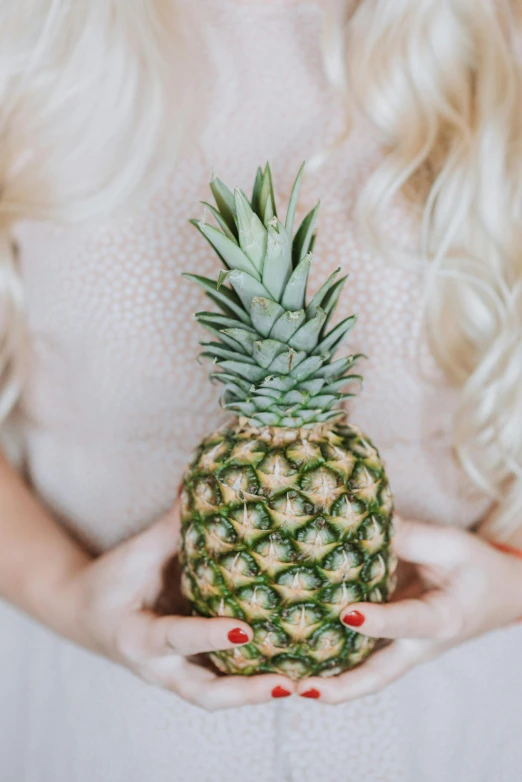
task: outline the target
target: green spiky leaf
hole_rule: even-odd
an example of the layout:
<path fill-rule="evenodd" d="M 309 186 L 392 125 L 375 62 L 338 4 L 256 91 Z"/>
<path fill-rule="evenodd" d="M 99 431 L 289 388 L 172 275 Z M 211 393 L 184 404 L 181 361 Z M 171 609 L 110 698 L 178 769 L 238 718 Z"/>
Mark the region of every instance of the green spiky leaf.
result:
<path fill-rule="evenodd" d="M 247 311 L 250 311 L 253 297 L 261 297 L 270 298 L 269 293 L 263 285 L 246 272 L 238 270 L 233 270 L 228 277 L 230 283 Z"/>
<path fill-rule="evenodd" d="M 344 338 L 356 323 L 357 317 L 356 315 L 352 315 L 341 322 L 327 334 L 321 342 L 315 346 L 312 352 L 322 354 L 333 353 Z M 310 321 L 307 323 L 311 323 L 314 321 Z M 326 314 L 323 322 L 326 318 Z"/>
<path fill-rule="evenodd" d="M 255 405 L 251 402 L 246 402 L 233 401 L 229 402 L 225 402 L 224 406 L 228 409 L 233 411 L 238 412 L 245 416 L 251 416 L 257 412 Z"/>
<path fill-rule="evenodd" d="M 293 235 L 293 228 L 296 209 L 298 200 L 300 185 L 304 170 L 305 164 L 303 161 L 293 185 L 288 207 L 285 220 L 285 227 L 287 232 L 290 237 Z"/>
<path fill-rule="evenodd" d="M 259 281 L 261 278 L 259 272 L 241 248 L 218 229 L 213 226 L 200 222 L 198 228 L 213 246 L 230 269 L 244 271 Z"/>
<path fill-rule="evenodd" d="M 259 207 L 265 226 L 277 215 L 271 171 L 268 161 L 262 175 L 261 189 L 259 199 Z"/>
<path fill-rule="evenodd" d="M 224 386 L 222 404 L 229 410 L 246 417 L 256 426 L 310 427 L 320 422 L 332 421 L 343 413 L 338 408 L 342 401 L 350 396 L 348 385 L 361 380 L 359 375 L 348 373 L 360 356 L 356 355 L 333 360 L 334 353 L 355 324 L 355 315 L 345 319 L 327 332 L 327 325 L 334 311 L 346 278 L 338 279 L 339 269 L 330 275 L 305 308 L 306 290 L 316 234 L 315 229 L 319 204 L 306 215 L 292 241 L 292 234 L 303 169 L 302 165 L 293 184 L 284 226 L 277 218 L 271 171 L 268 163 L 257 171 L 251 201 L 237 187 L 233 192 L 220 180 L 214 178 L 211 185 L 217 207 L 205 203 L 219 228 L 200 221 L 192 221 L 216 251 L 226 267 L 215 281 L 189 273 L 185 278 L 195 281 L 222 312 L 197 313 L 197 319 L 213 338 L 213 342 L 203 342 L 203 357 L 211 359 L 217 368 L 210 376 Z"/>
<path fill-rule="evenodd" d="M 207 342 L 203 341 L 199 343 L 203 347 L 207 349 L 202 353 L 200 355 L 206 358 L 210 357 L 213 358 L 237 360 L 242 363 L 251 364 L 255 364 L 255 361 L 249 356 L 244 353 L 238 354 L 237 350 L 227 348 L 224 344 L 215 342 Z"/>
<path fill-rule="evenodd" d="M 311 255 L 306 255 L 297 266 L 292 273 L 284 291 L 281 302 L 285 310 L 299 310 L 304 307 L 305 295 L 308 277 L 311 261 Z"/>
<path fill-rule="evenodd" d="M 265 378 L 266 372 L 264 369 L 256 365 L 249 364 L 235 360 L 227 360 L 220 362 L 221 366 L 230 373 L 236 374 L 252 382 L 258 382 Z"/>
<path fill-rule="evenodd" d="M 311 249 L 312 236 L 316 224 L 318 211 L 320 204 L 319 202 L 306 216 L 303 220 L 297 232 L 293 242 L 293 263 L 295 267 Z"/>
<path fill-rule="evenodd" d="M 323 358 L 319 356 L 310 356 L 303 361 L 300 365 L 293 369 L 291 373 L 294 378 L 299 381 L 302 381 L 307 379 L 313 375 L 315 375 L 324 362 Z"/>
<path fill-rule="evenodd" d="M 307 354 L 303 351 L 296 351 L 291 348 L 281 353 L 274 359 L 269 367 L 270 373 L 286 375 L 290 373 L 306 359 Z"/>
<path fill-rule="evenodd" d="M 240 342 L 227 335 L 226 331 L 217 329 L 209 324 L 203 324 L 206 330 L 210 332 L 215 337 L 222 341 L 226 345 L 237 354 L 238 352 L 242 354 L 248 354 L 247 342 Z M 256 338 L 250 332 L 250 334 L 252 340 Z"/>
<path fill-rule="evenodd" d="M 268 223 L 268 234 L 265 259 L 262 274 L 262 282 L 274 300 L 279 301 L 288 283 L 292 270 L 292 246 L 285 227 L 275 218 Z"/>
<path fill-rule="evenodd" d="M 262 337 L 268 337 L 274 324 L 284 312 L 282 306 L 268 297 L 264 296 L 257 296 L 252 299 L 250 310 L 251 321 L 253 326 L 259 333 Z"/>
<path fill-rule="evenodd" d="M 326 296 L 334 284 L 337 276 L 340 272 L 340 268 L 337 268 L 330 276 L 313 297 L 306 310 L 306 315 L 308 319 L 315 317 L 317 309 L 320 305 L 324 311 L 322 304 L 326 297 Z"/>
<path fill-rule="evenodd" d="M 195 313 L 195 318 L 204 326 L 208 324 L 217 329 L 232 329 L 237 327 L 238 323 L 237 319 L 227 317 L 218 313 L 200 312 Z M 242 324 L 241 329 L 249 331 L 255 335 L 256 333 L 254 328 L 245 324 Z"/>
<path fill-rule="evenodd" d="M 274 324 L 270 333 L 270 337 L 281 341 L 287 343 L 299 328 L 302 326 L 306 319 L 304 308 L 300 310 L 292 311 L 285 311 Z"/>
<path fill-rule="evenodd" d="M 224 233 L 229 239 L 237 244 L 237 239 L 233 232 L 230 229 L 226 221 L 218 210 L 211 204 L 205 201 L 199 202 L 207 209 L 210 211 L 213 216 Z M 199 228 L 199 221 L 193 220 L 188 220 L 194 225 Z"/>
<path fill-rule="evenodd" d="M 236 327 L 231 328 L 225 328 L 220 331 L 220 336 L 223 340 L 224 336 L 231 338 L 235 343 L 240 345 L 243 351 L 252 354 L 253 352 L 254 346 L 256 339 L 256 332 L 251 329 L 247 329 Z"/>
<path fill-rule="evenodd" d="M 233 235 L 237 238 L 237 228 L 235 220 L 236 215 L 235 210 L 235 202 L 233 194 L 227 186 L 218 178 L 214 177 L 210 183 L 210 187 L 218 209 Z"/>
<path fill-rule="evenodd" d="M 262 213 L 260 207 L 260 198 L 262 186 L 262 171 L 259 166 L 256 171 L 252 194 L 251 204 L 252 208 L 258 216 L 258 217 L 262 217 Z"/>
<path fill-rule="evenodd" d="M 239 320 L 249 324 L 250 320 L 248 315 L 241 306 L 240 301 L 236 294 L 227 288 L 222 286 L 218 289 L 216 282 L 207 278 L 202 277 L 198 275 L 183 273 L 182 276 L 186 279 L 191 280 L 200 286 L 218 305 L 223 306 L 226 313 L 230 312 L 237 316 Z"/>
<path fill-rule="evenodd" d="M 296 349 L 305 350 L 308 354 L 312 352 L 318 342 L 320 334 L 326 319 L 326 313 L 319 307 L 315 317 L 305 323 L 294 335 L 289 341 L 290 346 Z"/>
<path fill-rule="evenodd" d="M 337 305 L 338 301 L 347 279 L 349 275 L 345 275 L 335 283 L 325 296 L 322 303 L 322 307 L 327 314 L 327 320 L 325 325 L 327 325 Z"/>
<path fill-rule="evenodd" d="M 278 355 L 286 350 L 286 345 L 276 340 L 268 339 L 255 341 L 253 348 L 253 358 L 259 365 L 265 368 L 269 367 L 275 358 Z"/>
<path fill-rule="evenodd" d="M 236 188 L 234 192 L 240 247 L 247 256 L 259 274 L 263 269 L 263 261 L 267 252 L 267 244 L 268 236 L 267 231 L 259 217 L 252 209 L 246 197 L 242 191 Z"/>

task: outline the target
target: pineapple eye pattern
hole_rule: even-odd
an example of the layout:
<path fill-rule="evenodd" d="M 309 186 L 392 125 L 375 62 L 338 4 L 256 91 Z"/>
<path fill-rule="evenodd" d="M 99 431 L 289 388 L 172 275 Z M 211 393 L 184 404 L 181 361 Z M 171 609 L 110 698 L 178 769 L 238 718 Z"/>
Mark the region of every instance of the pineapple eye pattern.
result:
<path fill-rule="evenodd" d="M 314 513 L 314 505 L 307 500 L 303 495 L 295 491 L 288 491 L 287 493 L 271 501 L 270 506 L 272 509 L 288 517 L 306 517 Z"/>
<path fill-rule="evenodd" d="M 260 440 L 253 440 L 246 439 L 234 444 L 231 450 L 229 457 L 230 463 L 237 465 L 251 464 L 256 465 L 262 460 L 266 452 L 266 444 Z"/>
<path fill-rule="evenodd" d="M 201 517 L 205 517 L 216 512 L 221 504 L 222 500 L 216 480 L 213 476 L 201 476 L 195 481 L 192 492 L 194 512 Z"/>
<path fill-rule="evenodd" d="M 350 603 L 354 603 L 359 602 L 365 599 L 365 594 L 360 584 L 356 582 L 341 582 L 340 584 L 330 585 L 324 588 L 321 592 L 319 598 L 322 604 L 328 606 L 333 615 L 338 616 L 341 610 Z"/>
<path fill-rule="evenodd" d="M 225 441 L 219 440 L 216 442 L 210 442 L 203 448 L 199 456 L 198 468 L 203 471 L 211 471 L 221 464 L 226 458 L 229 448 L 229 444 Z"/>
<path fill-rule="evenodd" d="M 356 665 L 370 653 L 375 640 L 353 641 L 354 632 L 338 623 L 339 612 L 345 605 L 366 600 L 380 602 L 388 599 L 395 565 L 389 555 L 391 496 L 387 482 L 363 461 L 369 447 L 356 449 L 360 437 L 345 427 L 342 437 L 336 424 L 325 438 L 303 444 L 299 438 L 270 452 L 270 439 L 254 439 L 251 445 L 233 429 L 221 432 L 227 446 L 220 450 L 215 440 L 203 453 L 225 453 L 227 460 L 212 473 L 192 473 L 184 488 L 187 505 L 194 509 L 182 523 L 185 575 L 182 590 L 201 615 L 241 617 L 255 628 L 253 641 L 240 649 L 212 654 L 213 663 L 224 672 L 244 674 L 279 671 L 295 677 L 313 674 L 327 676 Z M 344 474 L 338 465 L 349 465 Z M 235 463 L 230 456 L 240 454 Z"/>
<path fill-rule="evenodd" d="M 277 624 L 270 622 L 265 622 L 254 627 L 254 641 L 260 650 L 266 655 L 271 657 L 288 648 L 291 643 L 291 639 Z"/>
<path fill-rule="evenodd" d="M 320 550 L 326 546 L 337 542 L 337 536 L 335 530 L 329 526 L 323 517 L 319 517 L 305 527 L 300 529 L 297 533 L 296 537 L 297 541 L 312 550 L 316 549 Z"/>
<path fill-rule="evenodd" d="M 243 583 L 250 583 L 259 573 L 259 569 L 253 557 L 248 552 L 242 551 L 240 552 L 232 552 L 227 554 L 220 559 L 220 569 L 226 581 L 235 585 Z"/>
<path fill-rule="evenodd" d="M 308 643 L 310 656 L 319 663 L 326 663 L 331 664 L 332 657 L 337 658 L 343 655 L 347 646 L 347 634 L 342 627 L 332 623 L 321 626 L 310 638 Z"/>
<path fill-rule="evenodd" d="M 276 577 L 276 584 L 282 588 L 282 592 L 286 595 L 288 600 L 297 600 L 306 597 L 313 596 L 323 584 L 323 580 L 320 575 L 312 568 L 307 568 L 303 566 L 299 566 L 286 569 Z"/>
<path fill-rule="evenodd" d="M 274 532 L 265 538 L 255 546 L 254 550 L 260 557 L 267 558 L 273 555 L 280 563 L 288 563 L 294 561 L 297 556 L 295 549 L 291 542 L 279 532 Z"/>
<path fill-rule="evenodd" d="M 346 543 L 327 556 L 323 564 L 325 570 L 337 571 L 344 568 L 351 569 L 361 566 L 364 561 L 364 559 L 359 549 L 354 545 Z"/>
<path fill-rule="evenodd" d="M 219 596 L 210 599 L 209 604 L 210 612 L 210 616 L 238 618 L 244 620 L 244 616 L 238 607 L 235 601 L 223 596 Z"/>
<path fill-rule="evenodd" d="M 225 519 L 221 517 L 215 517 L 205 523 L 204 527 L 205 531 L 205 541 L 206 549 L 213 553 L 217 553 L 228 550 L 237 540 L 237 536 L 232 525 Z"/>
<path fill-rule="evenodd" d="M 240 499 L 244 498 L 245 493 L 252 494 L 257 494 L 259 486 L 259 481 L 254 470 L 248 466 L 242 467 L 237 467 L 231 466 L 224 469 L 219 472 L 219 479 L 222 489 L 226 487 L 230 490 L 230 495 L 235 494 Z"/>
<path fill-rule="evenodd" d="M 305 467 L 309 468 L 314 467 L 324 462 L 324 458 L 322 454 L 321 449 L 317 444 L 313 443 L 306 439 L 297 441 L 286 449 L 286 455 L 289 460 L 298 467 Z"/>
<path fill-rule="evenodd" d="M 263 531 L 271 529 L 271 520 L 263 505 L 259 503 L 251 503 L 243 502 L 242 506 L 231 511 L 230 518 L 235 522 L 234 526 L 239 526 L 246 532 L 248 530 L 259 530 Z"/>
<path fill-rule="evenodd" d="M 387 600 L 394 586 L 395 559 L 391 551 L 393 498 L 378 449 L 361 430 L 347 420 L 342 404 L 361 379 L 353 370 L 360 354 L 334 355 L 355 324 L 355 315 L 338 322 L 331 319 L 346 280 L 335 270 L 313 296 L 307 295 L 307 281 L 313 257 L 317 206 L 293 230 L 302 169 L 298 173 L 283 222 L 278 215 L 269 164 L 258 170 L 250 197 L 215 178 L 210 183 L 216 206 L 210 210 L 217 223 L 191 221 L 216 251 L 225 268 L 216 281 L 192 273 L 184 276 L 199 286 L 214 304 L 212 311 L 196 313 L 197 322 L 212 335 L 203 345 L 203 357 L 210 360 L 211 378 L 225 386 L 221 405 L 236 418 L 202 441 L 185 472 L 181 500 L 182 540 L 182 589 L 196 613 L 206 616 L 235 616 L 251 623 L 255 637 L 246 646 L 210 655 L 213 662 L 222 672 L 245 675 L 274 671 L 296 678 L 313 675 L 331 676 L 360 663 L 371 651 L 376 641 L 342 626 L 337 617 L 347 603 Z"/>
<path fill-rule="evenodd" d="M 322 607 L 314 602 L 307 602 L 305 603 L 298 603 L 283 610 L 281 615 L 283 626 L 293 629 L 297 638 L 305 638 L 309 636 L 313 630 L 317 628 L 320 624 L 324 614 Z"/>

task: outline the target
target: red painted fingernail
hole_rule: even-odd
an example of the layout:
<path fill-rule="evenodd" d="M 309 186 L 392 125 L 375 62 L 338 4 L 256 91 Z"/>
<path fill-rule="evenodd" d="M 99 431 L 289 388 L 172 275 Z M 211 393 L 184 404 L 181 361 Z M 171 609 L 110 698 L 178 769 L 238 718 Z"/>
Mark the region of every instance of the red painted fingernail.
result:
<path fill-rule="evenodd" d="M 277 698 L 289 697 L 292 693 L 281 686 L 277 685 L 279 686 L 274 687 L 272 691 L 272 697 Z"/>
<path fill-rule="evenodd" d="M 351 611 L 342 618 L 342 622 L 347 625 L 355 627 L 360 627 L 364 623 L 365 619 L 364 615 L 358 611 L 354 610 L 355 611 Z"/>
<path fill-rule="evenodd" d="M 315 699 L 317 699 L 320 697 L 320 693 L 317 689 L 313 688 L 309 688 L 311 689 L 299 694 L 303 697 Z"/>
<path fill-rule="evenodd" d="M 235 628 L 228 632 L 228 638 L 230 642 L 237 644 L 243 644 L 248 642 L 249 638 L 247 634 L 240 628 Z"/>

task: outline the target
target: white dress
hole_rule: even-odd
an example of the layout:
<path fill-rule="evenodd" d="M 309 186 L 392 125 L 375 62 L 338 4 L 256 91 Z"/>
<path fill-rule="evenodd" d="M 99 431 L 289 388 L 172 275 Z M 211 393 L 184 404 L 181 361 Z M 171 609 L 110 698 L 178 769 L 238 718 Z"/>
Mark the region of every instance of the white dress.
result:
<path fill-rule="evenodd" d="M 137 213 L 121 222 L 72 229 L 32 223 L 17 226 L 32 345 L 31 376 L 24 394 L 26 454 L 34 489 L 59 519 L 88 545 L 102 551 L 147 525 L 171 505 L 190 449 L 220 421 L 217 392 L 196 360 L 201 335 L 191 315 L 205 303 L 199 291 L 179 276 L 183 269 L 214 275 L 219 262 L 187 218 L 201 215 L 199 200 L 209 198 L 208 181 L 212 169 L 228 183 L 250 189 L 256 167 L 270 159 L 279 203 L 283 206 L 300 163 L 322 149 L 342 128 L 341 102 L 323 77 L 319 47 L 320 3 L 199 0 L 209 32 L 214 82 L 209 84 L 212 120 L 167 186 Z M 135 678 L 131 673 L 63 641 L 6 606 L 0 604 L 0 782 L 349 782 L 519 782 L 522 774 L 522 626 L 505 629 L 475 640 L 416 670 L 382 692 L 336 708 L 296 697 L 266 705 L 209 714 Z M 309 174 L 302 189 L 299 218 L 321 197 L 322 203 L 312 290 L 338 265 L 351 275 L 338 315 L 360 312 L 351 346 L 371 357 L 364 365 L 365 388 L 351 408 L 352 419 L 375 440 L 386 460 L 398 510 L 408 516 L 466 527 L 479 520 L 489 504 L 458 468 L 451 451 L 451 421 L 456 395 L 445 385 L 421 338 L 423 274 L 401 268 L 371 252 L 356 229 L 351 212 L 355 195 L 380 153 L 365 127 L 359 126 L 318 172 Z M 388 226 L 392 241 L 412 242 L 408 215 L 393 211 Z"/>

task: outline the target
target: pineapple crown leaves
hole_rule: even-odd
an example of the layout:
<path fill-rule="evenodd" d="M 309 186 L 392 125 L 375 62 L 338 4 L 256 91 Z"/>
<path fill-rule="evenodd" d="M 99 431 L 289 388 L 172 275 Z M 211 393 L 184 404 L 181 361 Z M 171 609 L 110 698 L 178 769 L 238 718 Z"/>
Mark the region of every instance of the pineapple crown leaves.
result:
<path fill-rule="evenodd" d="M 353 355 L 333 361 L 333 356 L 356 322 L 356 315 L 346 318 L 328 331 L 328 326 L 347 277 L 338 277 L 340 269 L 335 270 L 306 305 L 306 290 L 311 262 L 319 203 L 306 215 L 294 235 L 294 223 L 300 185 L 305 163 L 301 165 L 292 189 L 284 224 L 278 218 L 270 167 L 267 162 L 264 169 L 257 168 L 251 200 L 238 187 L 232 192 L 220 179 L 213 177 L 210 186 L 216 204 L 201 202 L 216 221 L 217 228 L 203 220 L 190 220 L 216 251 L 224 266 L 217 281 L 189 273 L 183 276 L 199 285 L 221 312 L 197 312 L 195 318 L 210 333 L 211 339 L 200 343 L 204 349 L 200 357 L 211 359 L 218 369 L 210 377 L 224 384 L 223 407 L 245 417 L 255 426 L 309 427 L 341 416 L 340 400 L 354 395 L 342 391 L 350 382 L 363 380 L 359 375 L 349 373 L 361 355 Z"/>

